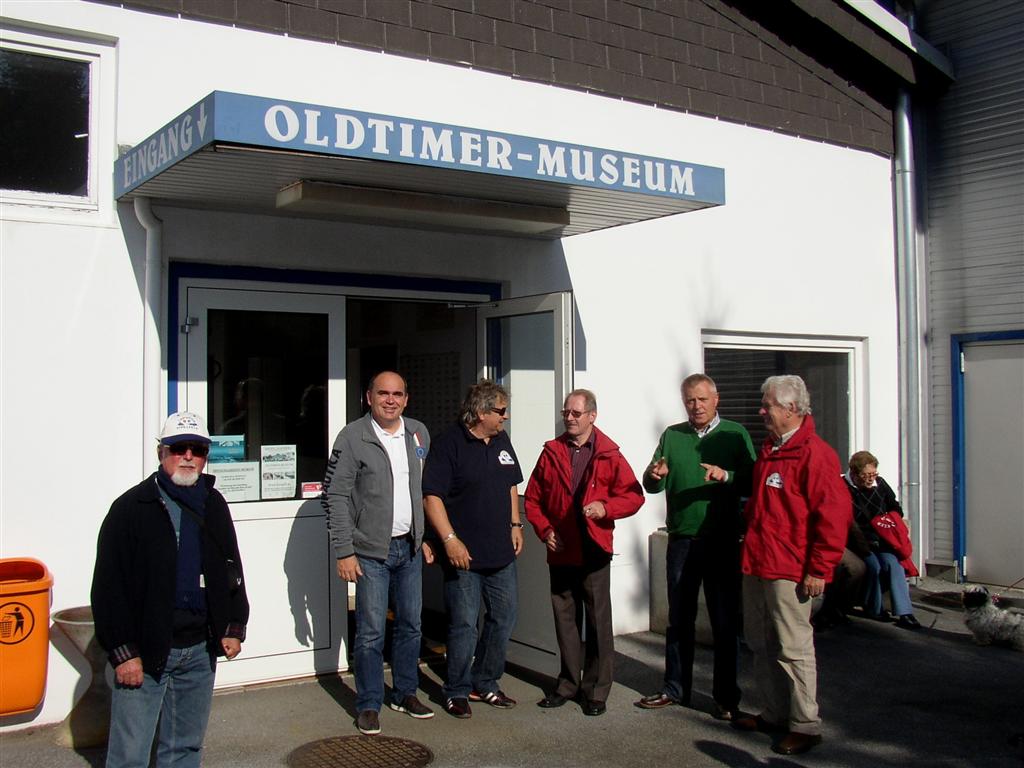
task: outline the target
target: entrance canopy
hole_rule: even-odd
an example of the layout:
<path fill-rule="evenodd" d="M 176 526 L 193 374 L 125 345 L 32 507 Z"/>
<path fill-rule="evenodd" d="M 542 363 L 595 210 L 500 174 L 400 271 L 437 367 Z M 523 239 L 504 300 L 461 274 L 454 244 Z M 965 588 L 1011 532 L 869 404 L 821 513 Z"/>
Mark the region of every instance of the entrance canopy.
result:
<path fill-rule="evenodd" d="M 172 205 L 502 234 L 552 239 L 725 204 L 724 169 L 686 162 L 399 117 L 215 91 L 123 155 L 115 163 L 115 195 L 122 202 L 140 195 Z"/>

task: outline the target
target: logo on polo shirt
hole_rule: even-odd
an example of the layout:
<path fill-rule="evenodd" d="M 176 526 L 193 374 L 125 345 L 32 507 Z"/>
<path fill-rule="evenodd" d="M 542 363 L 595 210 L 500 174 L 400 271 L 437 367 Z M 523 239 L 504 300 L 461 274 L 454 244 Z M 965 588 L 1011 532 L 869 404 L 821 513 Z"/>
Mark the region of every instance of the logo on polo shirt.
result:
<path fill-rule="evenodd" d="M 507 450 L 502 450 L 498 456 L 499 463 L 503 465 L 514 465 L 515 461 Z"/>
<path fill-rule="evenodd" d="M 782 476 L 777 472 L 773 472 L 766 480 L 766 486 L 781 489 L 783 486 L 783 481 Z"/>

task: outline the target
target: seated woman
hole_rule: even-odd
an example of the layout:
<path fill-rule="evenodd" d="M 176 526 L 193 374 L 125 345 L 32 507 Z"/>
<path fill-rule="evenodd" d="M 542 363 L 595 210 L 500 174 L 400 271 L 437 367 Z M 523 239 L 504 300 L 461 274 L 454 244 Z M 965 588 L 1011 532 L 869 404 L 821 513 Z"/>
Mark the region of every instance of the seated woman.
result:
<path fill-rule="evenodd" d="M 897 556 L 875 530 L 871 522 L 874 517 L 895 510 L 902 518 L 903 512 L 893 490 L 877 473 L 878 459 L 866 451 L 859 451 L 850 458 L 848 472 L 844 475 L 853 501 L 854 521 L 871 548 L 864 557 L 865 567 L 863 608 L 869 617 L 888 621 L 892 616 L 883 609 L 882 599 L 883 585 L 888 588 L 897 626 L 909 629 L 917 629 L 921 626 L 913 614 L 906 574 Z"/>

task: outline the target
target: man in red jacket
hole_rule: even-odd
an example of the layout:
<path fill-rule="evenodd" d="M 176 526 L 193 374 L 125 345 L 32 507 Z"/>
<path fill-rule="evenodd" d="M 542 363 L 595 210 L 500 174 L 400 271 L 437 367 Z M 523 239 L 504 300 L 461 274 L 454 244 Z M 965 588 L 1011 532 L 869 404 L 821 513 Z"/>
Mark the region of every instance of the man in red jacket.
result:
<path fill-rule="evenodd" d="M 821 726 L 816 699 L 816 665 L 810 605 L 814 597 L 821 595 L 842 555 L 852 517 L 851 501 L 843 483 L 837 453 L 816 434 L 806 385 L 799 376 L 771 376 L 763 383 L 760 413 L 769 433 L 754 467 L 751 496 L 745 510 L 747 526 L 741 560 L 745 638 L 754 656 L 754 675 L 764 703 L 761 714 L 738 718 L 734 724 L 740 729 L 786 733 L 772 748 L 779 754 L 800 754 L 821 743 Z"/>
<path fill-rule="evenodd" d="M 567 395 L 562 413 L 565 432 L 545 445 L 528 484 L 525 499 L 526 514 L 538 537 L 547 547 L 552 608 L 561 662 L 556 688 L 537 704 L 545 708 L 561 707 L 567 700 L 578 698 L 585 715 L 598 716 L 606 712 L 606 700 L 612 684 L 614 655 L 610 590 L 610 568 L 614 520 L 635 514 L 645 500 L 641 487 L 616 444 L 594 426 L 597 415 L 596 397 L 589 390 L 578 389 Z M 582 640 L 579 605 L 585 608 L 586 642 Z"/>

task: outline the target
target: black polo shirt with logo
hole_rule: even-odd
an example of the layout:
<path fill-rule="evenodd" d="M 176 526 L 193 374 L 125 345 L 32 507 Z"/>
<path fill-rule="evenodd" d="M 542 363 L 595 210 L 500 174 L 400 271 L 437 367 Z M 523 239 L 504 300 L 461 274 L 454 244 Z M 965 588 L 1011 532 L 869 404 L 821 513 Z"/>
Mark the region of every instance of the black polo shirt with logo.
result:
<path fill-rule="evenodd" d="M 463 423 L 458 423 L 433 440 L 423 471 L 422 491 L 424 496 L 433 495 L 442 499 L 455 533 L 467 548 L 472 559 L 470 565 L 471 570 L 484 570 L 504 567 L 515 559 L 511 538 L 511 515 L 510 488 L 522 481 L 523 475 L 508 434 L 502 431 L 486 442 L 474 436 Z"/>

